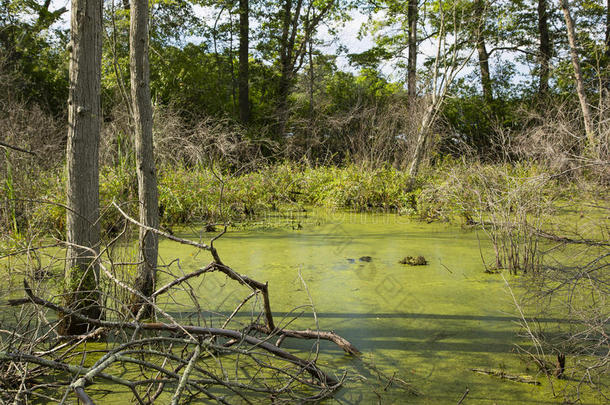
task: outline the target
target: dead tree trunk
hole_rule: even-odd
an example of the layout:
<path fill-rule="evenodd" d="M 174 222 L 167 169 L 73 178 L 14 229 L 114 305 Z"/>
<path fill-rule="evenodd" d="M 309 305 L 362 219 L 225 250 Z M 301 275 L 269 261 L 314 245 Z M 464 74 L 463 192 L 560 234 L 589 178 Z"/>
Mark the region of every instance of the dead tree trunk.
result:
<path fill-rule="evenodd" d="M 98 160 L 101 118 L 101 101 L 102 5 L 102 0 L 72 0 L 71 7 L 70 81 L 68 107 L 67 172 L 67 214 L 66 223 L 68 248 L 66 266 L 66 285 L 65 306 L 88 318 L 97 319 L 101 317 L 100 293 L 98 289 L 99 271 L 96 255 L 100 239 L 99 212 L 99 185 Z M 87 323 L 72 315 L 66 315 L 59 330 L 63 334 L 76 335 L 85 333 L 88 328 Z"/>
<path fill-rule="evenodd" d="M 133 109 L 134 131 L 136 158 L 140 220 L 142 224 L 155 229 L 159 227 L 159 217 L 156 173 L 153 149 L 152 116 L 148 48 L 148 2 L 144 0 L 131 0 L 130 15 L 130 56 L 131 90 Z M 158 249 L 158 235 L 143 228 L 139 229 L 139 262 L 135 285 L 135 289 L 148 298 L 153 293 L 155 286 Z M 136 313 L 141 301 L 139 297 L 134 296 L 132 299 L 133 309 Z"/>
<path fill-rule="evenodd" d="M 587 152 L 596 158 L 596 141 L 593 129 L 593 121 L 584 86 L 584 81 L 580 65 L 577 47 L 576 36 L 574 22 L 571 15 L 567 1 L 568 0 L 560 0 L 560 6 L 564 15 L 566 25 L 571 57 L 573 66 L 577 92 L 579 99 L 584 121 L 585 131 L 587 139 Z"/>

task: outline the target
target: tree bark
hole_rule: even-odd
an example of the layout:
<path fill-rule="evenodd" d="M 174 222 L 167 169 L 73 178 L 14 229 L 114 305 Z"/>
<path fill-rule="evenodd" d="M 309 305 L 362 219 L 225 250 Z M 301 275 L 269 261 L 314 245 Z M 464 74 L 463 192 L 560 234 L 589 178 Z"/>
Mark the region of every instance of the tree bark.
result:
<path fill-rule="evenodd" d="M 409 169 L 409 176 L 411 179 L 415 179 L 419 172 L 420 166 L 424 156 L 425 146 L 430 128 L 433 122 L 436 111 L 440 105 L 433 101 L 427 107 L 423 117 L 422 122 L 418 130 L 418 134 L 416 142 L 416 146 L 413 159 Z"/>
<path fill-rule="evenodd" d="M 98 161 L 101 120 L 101 90 L 102 20 L 102 0 L 72 0 L 71 7 L 70 81 L 68 105 L 67 174 L 67 211 L 66 224 L 68 248 L 66 266 L 66 282 L 65 306 L 88 318 L 97 319 L 101 317 L 101 296 L 99 290 L 99 268 L 95 255 L 88 248 L 98 251 L 100 239 L 99 212 L 99 184 Z M 80 335 L 86 332 L 89 325 L 73 315 L 67 315 L 60 326 L 60 333 L 67 335 Z"/>
<path fill-rule="evenodd" d="M 278 86 L 277 113 L 278 124 L 277 127 L 277 134 L 280 138 L 285 135 L 288 116 L 288 97 L 290 92 L 292 77 L 294 43 L 300 15 L 302 0 L 297 0 L 296 10 L 293 16 L 292 9 L 293 5 L 292 0 L 285 0 L 282 12 L 282 33 L 280 41 L 280 76 Z"/>
<path fill-rule="evenodd" d="M 250 117 L 249 88 L 249 0 L 239 0 L 240 39 L 239 48 L 239 69 L 238 76 L 239 98 L 239 112 L 240 120 L 244 125 L 248 124 Z"/>
<path fill-rule="evenodd" d="M 477 0 L 475 4 L 475 11 L 478 24 L 476 35 L 476 45 L 477 49 L 480 72 L 483 95 L 486 102 L 489 103 L 493 101 L 493 95 L 492 84 L 489 65 L 489 55 L 486 48 L 485 35 L 485 22 L 486 6 L 484 0 Z"/>
<path fill-rule="evenodd" d="M 605 38 L 605 47 L 606 45 L 605 53 L 608 58 L 610 58 L 610 0 L 606 0 L 606 17 Z"/>
<path fill-rule="evenodd" d="M 284 0 L 282 8 L 278 18 L 281 22 L 282 29 L 279 41 L 279 51 L 280 77 L 278 81 L 276 104 L 276 135 L 281 138 L 285 135 L 289 112 L 288 98 L 290 94 L 296 74 L 302 66 L 308 49 L 307 45 L 311 43 L 316 29 L 326 15 L 336 6 L 335 2 L 330 1 L 321 6 L 312 1 L 306 2 L 302 0 Z M 304 7 L 307 11 L 303 12 Z"/>
<path fill-rule="evenodd" d="M 564 15 L 567 31 L 568 39 L 576 84 L 576 88 L 583 116 L 586 135 L 588 146 L 587 144 L 588 153 L 596 157 L 596 142 L 593 130 L 592 117 L 585 90 L 584 85 L 584 81 L 580 65 L 577 48 L 576 37 L 574 22 L 571 15 L 567 1 L 568 0 L 560 0 L 560 6 Z"/>
<path fill-rule="evenodd" d="M 552 49 L 549 32 L 548 21 L 548 7 L 547 0 L 538 0 L 538 18 L 539 40 L 539 87 L 538 91 L 540 96 L 543 96 L 547 94 L 549 89 L 549 79 L 550 69 L 549 65 Z"/>
<path fill-rule="evenodd" d="M 418 49 L 417 42 L 418 5 L 418 0 L 409 0 L 408 3 L 408 75 L 407 79 L 408 97 L 409 103 L 411 106 L 416 97 L 417 89 L 417 53 Z"/>
<path fill-rule="evenodd" d="M 159 227 L 159 216 L 156 171 L 153 148 L 152 119 L 152 113 L 148 48 L 148 0 L 131 0 L 130 15 L 130 71 L 136 157 L 136 168 L 138 183 L 139 215 L 141 223 L 155 229 Z M 147 297 L 151 296 L 155 288 L 158 248 L 158 235 L 143 228 L 139 229 L 139 262 L 135 284 L 135 289 Z M 137 313 L 142 302 L 138 296 L 133 296 L 132 301 L 132 311 Z"/>

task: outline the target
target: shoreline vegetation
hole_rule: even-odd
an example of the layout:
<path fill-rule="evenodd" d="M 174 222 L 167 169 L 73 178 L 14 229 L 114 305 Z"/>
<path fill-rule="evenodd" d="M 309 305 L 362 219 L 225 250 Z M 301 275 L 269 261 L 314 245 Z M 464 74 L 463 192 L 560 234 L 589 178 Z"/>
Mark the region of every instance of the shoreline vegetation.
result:
<path fill-rule="evenodd" d="M 592 210 L 597 202 L 608 201 L 610 193 L 607 188 L 599 187 L 592 175 L 569 178 L 558 176 L 540 165 L 524 163 L 500 165 L 452 161 L 425 171 L 413 181 L 405 171 L 388 167 L 376 169 L 360 165 L 310 167 L 306 165 L 287 162 L 262 167 L 251 172 L 234 175 L 219 175 L 217 171 L 200 166 L 184 167 L 162 167 L 159 171 L 159 206 L 161 225 L 166 231 L 181 225 L 226 223 L 239 227 L 246 227 L 251 223 L 259 223 L 268 214 L 323 208 L 348 212 L 392 213 L 425 222 L 440 221 L 461 225 L 475 225 L 493 209 L 485 200 L 492 187 L 494 193 L 509 195 L 518 188 L 533 189 L 555 215 L 586 210 L 585 201 Z M 57 170 L 45 172 L 31 188 L 14 190 L 14 211 L 3 222 L 5 240 L 34 232 L 39 236 L 62 235 L 65 231 L 65 191 L 61 174 Z M 120 204 L 133 216 L 137 209 L 137 186 L 133 172 L 119 168 L 103 167 L 100 176 L 100 205 L 102 209 L 102 229 L 111 235 L 121 229 L 124 220 L 116 210 L 109 209 L 113 201 Z M 480 183 L 484 176 L 489 184 Z"/>

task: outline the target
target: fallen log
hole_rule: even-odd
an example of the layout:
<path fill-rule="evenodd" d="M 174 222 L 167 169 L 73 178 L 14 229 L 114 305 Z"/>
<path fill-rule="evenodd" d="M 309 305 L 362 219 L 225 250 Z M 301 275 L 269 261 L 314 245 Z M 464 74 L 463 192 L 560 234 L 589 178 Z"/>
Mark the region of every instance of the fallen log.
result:
<path fill-rule="evenodd" d="M 509 380 L 515 382 L 528 384 L 535 385 L 540 385 L 540 382 L 530 376 L 522 376 L 509 374 L 503 371 L 497 370 L 490 370 L 474 368 L 470 370 L 472 371 L 481 374 L 493 376 L 503 379 Z"/>

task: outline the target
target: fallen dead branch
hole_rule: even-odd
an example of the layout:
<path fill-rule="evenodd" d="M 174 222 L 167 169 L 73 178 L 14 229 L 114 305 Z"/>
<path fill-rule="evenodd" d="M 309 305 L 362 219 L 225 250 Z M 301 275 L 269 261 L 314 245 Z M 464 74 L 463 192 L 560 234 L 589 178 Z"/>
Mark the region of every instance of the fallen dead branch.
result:
<path fill-rule="evenodd" d="M 524 376 L 509 374 L 503 371 L 497 370 L 491 370 L 474 368 L 470 370 L 472 371 L 481 374 L 493 376 L 515 382 L 534 385 L 540 385 L 540 382 L 530 376 L 522 375 Z"/>
<path fill-rule="evenodd" d="M 338 384 L 337 380 L 329 376 L 322 371 L 315 365 L 289 353 L 272 344 L 265 341 L 235 330 L 203 327 L 190 325 L 182 325 L 159 323 L 148 323 L 126 322 L 107 321 L 85 317 L 79 313 L 35 296 L 26 280 L 24 280 L 24 289 L 30 300 L 36 304 L 53 310 L 58 313 L 67 314 L 74 316 L 84 322 L 100 327 L 111 329 L 123 329 L 172 332 L 173 334 L 185 332 L 192 335 L 203 336 L 214 336 L 230 338 L 238 341 L 247 343 L 254 347 L 262 349 L 278 357 L 300 366 L 308 372 L 322 384 L 326 386 L 334 386 Z M 24 300 L 9 300 L 9 305 L 22 304 Z"/>
<path fill-rule="evenodd" d="M 284 339 L 288 337 L 306 339 L 317 339 L 330 341 L 334 343 L 347 353 L 353 355 L 361 355 L 360 351 L 348 341 L 334 332 L 335 331 L 317 331 L 308 329 L 306 330 L 295 330 L 283 329 L 283 328 L 272 330 L 263 325 L 254 325 L 253 328 L 268 335 L 276 334 L 279 337 L 276 346 L 280 346 Z"/>
<path fill-rule="evenodd" d="M 0 393 L 0 401 L 37 397 L 60 403 L 70 395 L 86 404 L 95 404 L 95 384 L 102 380 L 127 387 L 137 404 L 177 403 L 200 396 L 207 401 L 225 404 L 237 400 L 240 404 L 272 401 L 299 402 L 319 401 L 330 396 L 341 387 L 346 373 L 339 378 L 325 371 L 317 364 L 319 341 L 325 340 L 334 343 L 349 355 L 359 355 L 360 351 L 349 341 L 335 332 L 319 330 L 316 318 L 315 329 L 294 330 L 276 327 L 270 303 L 268 285 L 239 273 L 222 262 L 213 244 L 226 230 L 219 233 L 207 244 L 186 240 L 152 228 L 145 229 L 176 242 L 192 246 L 210 253 L 214 261 L 191 272 L 183 271 L 178 261 L 172 262 L 179 271 L 163 271 L 170 278 L 149 297 L 141 296 L 143 306 L 135 313 L 124 303 L 136 292 L 122 270 L 134 264 L 129 260 L 114 261 L 118 237 L 98 252 L 91 251 L 99 265 L 102 281 L 99 286 L 104 305 L 104 316 L 100 319 L 92 319 L 65 305 L 47 286 L 50 281 L 24 277 L 23 284 L 25 297 L 8 300 L 8 305 L 20 308 L 18 325 L 0 334 Z M 195 279 L 216 272 L 250 289 L 228 315 L 200 307 L 199 294 L 192 285 Z M 286 338 L 316 340 L 315 355 L 306 358 L 280 347 Z M 89 325 L 87 333 L 77 336 L 62 336 L 55 330 L 64 315 Z M 239 329 L 227 327 L 246 307 L 250 313 L 250 321 L 240 321 Z M 408 385 L 397 377 L 387 378 L 379 375 L 379 380 L 388 387 L 397 383 Z M 176 305 L 189 307 L 187 319 L 167 307 Z M 102 349 L 91 349 L 90 341 L 107 341 Z M 142 315 L 144 306 L 152 308 L 152 317 L 146 321 Z M 128 223 L 140 226 L 139 222 L 129 217 L 115 204 Z M 128 374 L 116 374 L 116 369 L 130 370 Z M 64 398 L 53 398 L 63 390 Z"/>
<path fill-rule="evenodd" d="M 213 245 L 213 241 L 222 235 L 224 231 L 215 237 L 209 245 L 204 244 L 177 237 L 168 233 L 147 226 L 128 216 L 117 204 L 112 202 L 116 209 L 130 222 L 146 230 L 167 238 L 173 241 L 183 244 L 196 247 L 210 252 L 214 260 L 214 266 L 206 271 L 215 270 L 219 271 L 243 285 L 246 285 L 253 289 L 260 291 L 263 294 L 265 315 L 269 329 L 275 329 L 275 325 L 272 314 L 267 283 L 262 283 L 255 280 L 251 279 L 245 275 L 240 275 L 228 266 L 224 265 L 217 251 Z M 203 268 L 201 272 L 197 272 L 188 278 L 204 273 Z"/>

